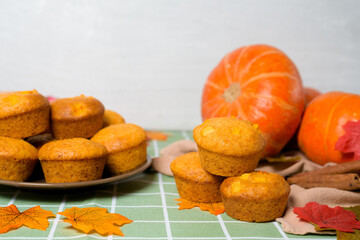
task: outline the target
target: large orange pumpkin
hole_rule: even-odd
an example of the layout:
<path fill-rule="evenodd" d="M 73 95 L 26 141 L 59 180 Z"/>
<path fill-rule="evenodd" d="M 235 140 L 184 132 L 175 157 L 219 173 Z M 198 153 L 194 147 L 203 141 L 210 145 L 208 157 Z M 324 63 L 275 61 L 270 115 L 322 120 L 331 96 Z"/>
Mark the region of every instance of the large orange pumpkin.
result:
<path fill-rule="evenodd" d="M 202 114 L 203 120 L 214 117 L 227 116 L 234 116 L 258 124 L 267 141 L 264 156 L 270 156 L 279 153 L 284 146 L 293 135 L 299 124 L 304 107 L 304 93 L 301 79 L 297 69 L 293 62 L 281 51 L 273 47 L 266 45 L 253 45 L 240 48 L 226 55 L 214 69 L 209 76 L 204 88 L 202 98 Z"/>
<path fill-rule="evenodd" d="M 328 162 L 332 162 L 339 163 L 354 160 L 354 154 L 344 154 L 340 151 L 335 150 L 335 145 L 339 138 L 345 134 L 343 127 L 347 122 L 360 120 L 360 95 L 338 92 L 330 92 L 319 96 L 312 101 L 306 108 L 301 124 L 298 136 L 298 143 L 301 150 L 313 161 L 320 164 L 324 164 Z"/>
<path fill-rule="evenodd" d="M 322 94 L 321 92 L 316 89 L 309 87 L 304 86 L 305 102 L 305 108 L 306 110 L 306 106 L 314 99 Z M 299 149 L 297 140 L 298 130 L 300 128 L 298 128 L 295 133 L 285 146 L 284 149 L 286 151 L 292 151 L 297 150 Z"/>

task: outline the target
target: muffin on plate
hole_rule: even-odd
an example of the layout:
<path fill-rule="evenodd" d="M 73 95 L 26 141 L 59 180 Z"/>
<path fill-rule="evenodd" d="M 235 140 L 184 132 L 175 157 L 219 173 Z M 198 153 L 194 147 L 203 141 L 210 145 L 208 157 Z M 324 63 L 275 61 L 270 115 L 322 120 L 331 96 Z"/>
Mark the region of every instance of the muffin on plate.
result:
<path fill-rule="evenodd" d="M 35 90 L 31 91 L 26 91 L 10 92 L 0 93 L 0 136 L 15 138 L 25 138 L 39 134 L 49 130 L 49 114 L 50 106 L 48 100 L 42 95 Z"/>
<path fill-rule="evenodd" d="M 198 152 L 192 152 L 180 156 L 174 159 L 171 164 L 171 170 L 173 173 L 178 192 L 180 197 L 190 201 L 197 202 L 202 202 L 206 203 L 213 202 L 220 202 L 222 201 L 220 193 L 220 186 L 224 178 L 222 177 L 213 175 L 205 171 L 201 166 Z"/>
<path fill-rule="evenodd" d="M 33 171 L 38 161 L 38 154 L 37 149 L 30 144 L 23 140 L 5 137 L 0 137 L 0 179 L 4 180 L 13 181 L 25 181 L 29 178 Z"/>
<path fill-rule="evenodd" d="M 102 175 L 107 156 L 107 151 L 105 147 L 98 143 L 82 138 L 74 138 L 72 139 L 66 139 L 53 141 L 45 144 L 41 147 L 38 153 L 39 158 L 44 174 L 46 183 L 65 183 L 85 181 L 100 179 Z"/>
<path fill-rule="evenodd" d="M 125 120 L 121 115 L 114 111 L 110 110 L 105 110 L 103 122 L 103 128 L 108 126 L 116 124 L 120 124 L 125 123 Z"/>
<path fill-rule="evenodd" d="M 109 154 L 108 158 L 106 162 L 106 168 L 111 175 L 118 175 L 131 170 L 139 166 L 146 161 L 146 152 L 147 148 L 146 141 L 146 133 L 143 128 L 134 124 L 129 123 L 120 124 L 112 125 L 102 129 L 94 135 L 91 139 L 93 141 L 101 144 L 106 147 Z"/>
<path fill-rule="evenodd" d="M 51 108 L 51 128 L 54 138 L 58 139 L 77 138 L 89 138 L 93 136 L 96 132 L 102 128 L 104 113 L 104 107 L 102 103 L 98 100 L 92 97 L 86 97 L 82 95 L 78 97 L 68 98 L 64 98 L 55 100 L 50 104 Z"/>
<path fill-rule="evenodd" d="M 244 173 L 253 171 L 256 167 L 259 161 L 265 146 L 265 140 L 259 130 L 257 125 L 252 124 L 251 122 L 245 121 L 232 117 L 220 117 L 206 120 L 194 129 L 193 134 L 194 139 L 197 144 L 202 167 L 207 171 L 213 174 L 226 177 L 233 176 L 238 176 Z"/>
<path fill-rule="evenodd" d="M 270 221 L 282 216 L 285 209 L 290 191 L 290 187 L 286 180 L 279 174 L 263 172 L 252 172 L 250 173 L 246 173 L 238 177 L 232 177 L 225 179 L 221 185 L 220 189 L 226 213 L 232 218 L 249 222 L 263 222 Z"/>

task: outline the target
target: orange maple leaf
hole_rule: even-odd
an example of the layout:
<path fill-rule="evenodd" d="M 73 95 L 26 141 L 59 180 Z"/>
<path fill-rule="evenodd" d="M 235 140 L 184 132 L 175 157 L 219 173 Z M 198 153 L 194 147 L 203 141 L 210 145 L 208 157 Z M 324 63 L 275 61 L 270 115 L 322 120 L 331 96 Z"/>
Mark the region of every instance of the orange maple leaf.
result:
<path fill-rule="evenodd" d="M 179 203 L 177 203 L 179 206 L 179 210 L 187 209 L 191 209 L 195 207 L 199 207 L 202 211 L 208 211 L 212 214 L 214 215 L 218 215 L 224 213 L 225 211 L 223 202 L 210 203 L 206 203 L 194 202 L 181 198 L 177 199 L 174 200 L 179 201 Z"/>
<path fill-rule="evenodd" d="M 86 233 L 88 233 L 94 230 L 103 235 L 107 234 L 108 235 L 114 234 L 124 236 L 119 227 L 125 224 L 133 222 L 133 221 L 119 214 L 115 213 L 107 213 L 108 209 L 96 207 L 82 208 L 73 207 L 62 212 L 57 213 L 64 216 L 68 218 L 62 221 L 72 224 L 73 227 Z"/>
<path fill-rule="evenodd" d="M 147 129 L 146 133 L 147 139 L 150 140 L 155 140 L 166 141 L 168 137 L 168 135 L 162 132 L 158 131 L 148 131 Z"/>
<path fill-rule="evenodd" d="M 48 217 L 55 217 L 55 215 L 50 211 L 42 209 L 38 206 L 28 209 L 23 212 L 19 212 L 18 208 L 13 204 L 6 207 L 0 207 L 0 233 L 5 233 L 12 229 L 16 229 L 24 225 L 28 227 L 33 229 L 37 229 L 45 231 L 49 225 Z"/>

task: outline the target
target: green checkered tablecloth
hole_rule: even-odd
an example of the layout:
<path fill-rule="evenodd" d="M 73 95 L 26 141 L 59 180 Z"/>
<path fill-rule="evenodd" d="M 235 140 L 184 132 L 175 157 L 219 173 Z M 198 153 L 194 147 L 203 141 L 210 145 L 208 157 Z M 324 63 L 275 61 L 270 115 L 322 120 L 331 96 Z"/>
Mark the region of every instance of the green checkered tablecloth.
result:
<path fill-rule="evenodd" d="M 248 223 L 235 220 L 226 215 L 226 213 L 216 216 L 196 208 L 189 210 L 178 210 L 177 202 L 173 200 L 179 197 L 173 178 L 155 172 L 145 172 L 119 182 L 88 189 L 79 189 L 75 191 L 61 192 L 56 192 L 21 190 L 0 185 L 0 204 L 2 208 L 14 203 L 22 211 L 37 205 L 56 214 L 68 208 L 75 207 L 100 207 L 107 208 L 109 212 L 116 212 L 134 221 L 133 223 L 124 225 L 121 229 L 125 236 L 102 236 L 96 233 L 85 234 L 70 227 L 71 225 L 62 221 L 63 216 L 58 215 L 50 220 L 50 225 L 46 231 L 31 229 L 24 227 L 0 235 L 0 239 L 31 239 L 35 240 L 76 239 L 82 240 L 87 239 L 168 239 L 186 240 L 223 239 L 290 239 L 294 240 L 303 239 L 336 239 L 336 236 L 322 236 L 312 235 L 300 236 L 283 233 L 279 223 L 275 222 L 261 223 Z M 192 139 L 192 131 L 165 131 L 170 134 L 168 141 L 151 141 L 148 147 L 148 154 L 153 157 L 159 155 L 160 150 L 172 142 L 183 139 Z"/>

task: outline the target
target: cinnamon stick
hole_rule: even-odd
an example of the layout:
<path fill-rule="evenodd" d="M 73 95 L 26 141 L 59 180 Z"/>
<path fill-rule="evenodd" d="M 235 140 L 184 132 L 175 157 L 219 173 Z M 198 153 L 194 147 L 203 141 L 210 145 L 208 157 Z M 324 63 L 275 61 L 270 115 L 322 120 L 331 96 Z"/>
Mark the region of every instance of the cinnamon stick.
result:
<path fill-rule="evenodd" d="M 307 172 L 304 172 L 294 175 L 295 176 L 317 175 L 329 175 L 333 174 L 352 173 L 359 173 L 360 171 L 360 160 L 356 160 L 358 161 L 352 161 L 344 163 L 340 163 L 333 166 L 326 167 L 319 169 Z"/>
<path fill-rule="evenodd" d="M 287 181 L 291 184 L 296 184 L 304 188 L 323 187 L 328 187 L 340 189 L 345 190 L 356 190 L 360 189 L 360 184 L 359 175 L 354 173 L 348 173 L 346 174 L 333 174 L 329 175 L 311 174 L 293 176 L 288 178 Z"/>

